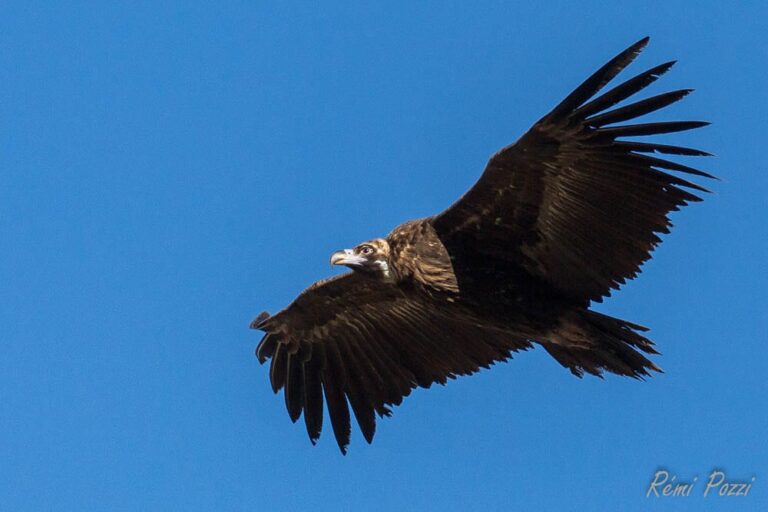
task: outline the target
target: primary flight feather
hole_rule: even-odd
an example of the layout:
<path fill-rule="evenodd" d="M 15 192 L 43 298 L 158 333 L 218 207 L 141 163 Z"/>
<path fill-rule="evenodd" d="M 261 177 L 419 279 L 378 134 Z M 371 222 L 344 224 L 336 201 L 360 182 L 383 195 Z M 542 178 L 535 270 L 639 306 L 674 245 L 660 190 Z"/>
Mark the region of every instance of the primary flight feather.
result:
<path fill-rule="evenodd" d="M 657 354 L 641 326 L 589 310 L 591 301 L 599 302 L 638 272 L 660 240 L 658 234 L 670 232 L 669 213 L 700 199 L 694 192 L 707 190 L 668 171 L 711 178 L 708 174 L 657 155 L 706 156 L 705 151 L 625 139 L 701 128 L 706 122 L 686 121 L 621 124 L 670 105 L 688 95 L 688 89 L 664 93 L 617 107 L 667 72 L 674 62 L 663 63 L 626 81 L 594 99 L 595 95 L 636 57 L 649 40 L 644 38 L 606 63 L 514 143 L 492 156 L 478 182 L 448 209 L 432 217 L 406 222 L 387 235 L 332 254 L 330 263 L 349 267 L 353 271 L 314 284 L 276 315 L 260 314 L 251 326 L 266 333 L 256 351 L 260 362 L 271 360 L 269 380 L 275 393 L 283 389 L 287 410 L 294 423 L 302 416 L 313 445 L 321 434 L 325 403 L 338 445 L 346 453 L 351 431 L 350 406 L 365 439 L 371 443 L 375 432 L 375 415 L 386 416 L 415 388 L 476 372 L 536 343 L 579 377 L 585 372 L 599 376 L 604 371 L 638 378 L 660 369 L 643 354 Z"/>

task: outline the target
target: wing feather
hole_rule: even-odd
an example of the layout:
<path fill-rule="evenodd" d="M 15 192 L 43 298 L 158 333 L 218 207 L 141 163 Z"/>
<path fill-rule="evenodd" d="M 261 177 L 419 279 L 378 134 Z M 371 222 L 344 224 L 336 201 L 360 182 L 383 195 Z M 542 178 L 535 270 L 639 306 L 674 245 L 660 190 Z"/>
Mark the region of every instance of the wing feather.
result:
<path fill-rule="evenodd" d="M 333 340 L 329 340 L 324 344 L 326 360 L 325 369 L 322 374 L 322 385 L 335 438 L 342 453 L 346 453 L 347 447 L 349 445 L 351 432 L 350 415 L 346 397 L 344 390 L 347 385 L 347 378 L 337 345 Z"/>
<path fill-rule="evenodd" d="M 270 334 L 270 335 L 264 337 L 261 341 L 257 347 L 256 351 L 256 355 L 260 363 L 264 364 L 263 363 L 274 356 L 274 353 L 278 345 L 277 335 Z"/>
<path fill-rule="evenodd" d="M 616 141 L 612 146 L 621 151 L 630 151 L 644 153 L 655 153 L 690 156 L 712 156 L 712 154 L 701 150 L 675 146 L 651 143 L 646 143 L 634 141 Z"/>
<path fill-rule="evenodd" d="M 297 353 L 292 354 L 288 353 L 285 389 L 284 394 L 286 405 L 291 421 L 295 423 L 301 415 L 303 409 L 304 397 L 304 387 L 301 354 Z"/>
<path fill-rule="evenodd" d="M 303 364 L 304 411 L 305 426 L 311 442 L 315 444 L 319 438 L 322 429 L 323 417 L 323 401 L 322 378 L 323 366 L 325 361 L 324 350 L 324 346 L 320 344 L 312 344 L 313 348 L 312 357 Z"/>
<path fill-rule="evenodd" d="M 672 104 L 680 100 L 692 92 L 692 89 L 684 89 L 682 90 L 674 91 L 661 94 L 636 102 L 626 106 L 597 115 L 588 119 L 590 125 L 596 127 L 601 127 L 606 125 L 629 120 L 656 111 Z"/>
<path fill-rule="evenodd" d="M 578 108 L 574 113 L 574 117 L 578 118 L 585 119 L 598 112 L 608 109 L 633 95 L 648 86 L 659 78 L 671 68 L 677 62 L 671 61 L 648 70 L 634 77 L 615 87 L 594 100 Z"/>
<path fill-rule="evenodd" d="M 703 121 L 672 121 L 668 122 L 661 122 L 645 123 L 633 125 L 626 125 L 603 128 L 594 132 L 593 138 L 598 139 L 614 139 L 619 137 L 634 136 L 645 136 L 663 134 L 685 131 L 708 126 L 710 123 Z"/>
<path fill-rule="evenodd" d="M 285 386 L 287 370 L 287 354 L 288 350 L 286 346 L 280 345 L 276 348 L 274 357 L 272 359 L 270 369 L 270 381 L 273 392 L 276 393 Z"/>
<path fill-rule="evenodd" d="M 649 41 L 649 37 L 645 37 L 622 52 L 607 63 L 592 75 L 562 101 L 559 105 L 554 108 L 550 114 L 551 118 L 556 119 L 560 118 L 568 114 L 595 94 L 636 58 Z"/>
<path fill-rule="evenodd" d="M 349 336 L 351 332 L 342 329 L 335 337 L 339 345 L 343 363 L 348 375 L 347 385 L 345 391 L 358 425 L 365 439 L 370 443 L 375 432 L 375 421 L 373 399 L 376 394 L 371 381 L 365 370 L 364 363 L 357 359 L 351 346 L 354 342 Z"/>

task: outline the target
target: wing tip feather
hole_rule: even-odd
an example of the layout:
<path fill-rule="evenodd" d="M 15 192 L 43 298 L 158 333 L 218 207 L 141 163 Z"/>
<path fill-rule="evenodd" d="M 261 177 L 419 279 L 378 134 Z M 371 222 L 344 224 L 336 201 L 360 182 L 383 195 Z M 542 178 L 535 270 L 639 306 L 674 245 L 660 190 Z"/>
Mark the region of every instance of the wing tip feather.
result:
<path fill-rule="evenodd" d="M 267 320 L 272 317 L 270 315 L 267 311 L 262 311 L 250 324 L 250 329 L 263 330 L 262 327 L 264 327 Z"/>
<path fill-rule="evenodd" d="M 643 51 L 645 47 L 649 44 L 650 40 L 650 36 L 647 35 L 642 38 L 630 46 L 619 55 L 627 55 L 633 53 L 635 57 L 641 52 Z"/>
<path fill-rule="evenodd" d="M 615 56 L 590 76 L 560 102 L 545 118 L 551 120 L 558 119 L 576 110 L 585 102 L 596 94 L 632 62 L 642 51 L 650 41 L 650 36 L 645 36 Z"/>

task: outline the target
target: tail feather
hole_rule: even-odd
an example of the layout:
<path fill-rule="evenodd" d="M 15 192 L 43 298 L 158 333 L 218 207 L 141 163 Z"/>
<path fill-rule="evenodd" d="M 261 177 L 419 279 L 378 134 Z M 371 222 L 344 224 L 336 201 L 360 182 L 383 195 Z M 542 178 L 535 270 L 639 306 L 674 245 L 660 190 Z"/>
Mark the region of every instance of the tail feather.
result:
<path fill-rule="evenodd" d="M 650 375 L 650 371 L 662 372 L 662 369 L 645 357 L 642 352 L 649 354 L 658 354 L 652 341 L 639 333 L 649 330 L 639 325 L 588 310 L 580 310 L 563 316 L 557 326 L 549 331 L 539 342 L 553 358 L 580 378 L 585 373 L 601 377 L 604 371 L 640 379 Z"/>

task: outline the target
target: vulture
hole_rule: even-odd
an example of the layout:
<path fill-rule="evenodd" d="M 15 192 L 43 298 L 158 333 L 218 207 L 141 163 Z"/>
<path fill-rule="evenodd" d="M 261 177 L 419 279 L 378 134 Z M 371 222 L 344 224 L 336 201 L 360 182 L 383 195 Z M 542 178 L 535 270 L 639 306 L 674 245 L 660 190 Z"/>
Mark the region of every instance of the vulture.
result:
<path fill-rule="evenodd" d="M 426 388 L 509 359 L 512 353 L 539 345 L 574 375 L 611 373 L 640 379 L 662 370 L 645 356 L 658 353 L 642 326 L 589 309 L 635 276 L 671 226 L 668 215 L 686 204 L 702 200 L 695 194 L 709 191 L 681 175 L 714 178 L 711 174 L 666 159 L 664 155 L 709 156 L 705 151 L 633 139 L 699 128 L 709 123 L 698 121 L 636 122 L 636 118 L 659 110 L 687 96 L 692 89 L 680 89 L 624 103 L 668 71 L 675 61 L 663 63 L 597 94 L 635 59 L 648 42 L 647 36 L 608 61 L 514 143 L 493 154 L 478 181 L 459 199 L 440 214 L 399 224 L 390 234 L 332 254 L 329 263 L 348 267 L 352 271 L 316 282 L 277 314 L 260 313 L 250 326 L 265 333 L 255 352 L 260 364 L 270 360 L 269 380 L 275 393 L 282 389 L 289 417 L 295 423 L 302 415 L 312 445 L 321 435 L 325 406 L 338 447 L 346 454 L 351 432 L 351 412 L 368 443 L 374 438 L 377 416 L 384 417 L 418 386 Z"/>

